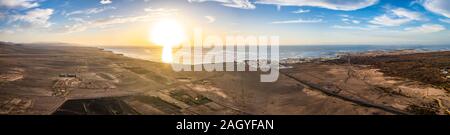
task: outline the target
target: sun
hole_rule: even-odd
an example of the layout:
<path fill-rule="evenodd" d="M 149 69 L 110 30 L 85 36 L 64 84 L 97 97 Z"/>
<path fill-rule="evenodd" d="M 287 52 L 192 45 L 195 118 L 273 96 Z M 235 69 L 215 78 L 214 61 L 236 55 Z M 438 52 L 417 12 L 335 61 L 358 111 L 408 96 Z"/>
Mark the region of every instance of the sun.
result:
<path fill-rule="evenodd" d="M 156 44 L 159 45 L 163 46 L 162 56 L 162 62 L 166 63 L 170 63 L 173 61 L 172 56 L 172 47 L 179 45 L 183 42 L 184 42 L 186 36 L 185 35 L 183 28 L 177 21 L 170 19 L 164 19 L 155 23 L 151 29 L 150 38 L 151 41 Z"/>
<path fill-rule="evenodd" d="M 171 19 L 164 19 L 155 23 L 151 29 L 151 36 L 150 38 L 152 42 L 158 45 L 165 46 L 175 46 L 180 44 L 184 41 L 186 36 L 185 35 L 183 27 L 175 20 Z"/>

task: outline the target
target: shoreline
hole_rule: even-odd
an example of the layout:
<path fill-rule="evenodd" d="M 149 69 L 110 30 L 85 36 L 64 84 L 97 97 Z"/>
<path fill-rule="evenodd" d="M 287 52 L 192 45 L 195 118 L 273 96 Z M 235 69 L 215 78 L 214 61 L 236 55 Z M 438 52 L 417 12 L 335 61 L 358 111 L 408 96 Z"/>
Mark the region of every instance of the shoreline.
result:
<path fill-rule="evenodd" d="M 338 60 L 346 59 L 346 57 L 372 58 L 384 57 L 393 56 L 398 56 L 413 55 L 435 53 L 450 53 L 450 50 L 429 50 L 407 49 L 402 50 L 382 51 L 374 51 L 354 52 L 348 53 L 332 58 L 327 57 L 325 58 L 310 58 L 308 59 L 300 58 L 297 60 L 301 62 L 286 63 L 288 62 L 282 63 L 280 69 L 288 70 L 293 69 L 300 64 L 310 64 L 315 63 L 321 65 L 318 63 L 329 63 Z M 360 99 L 354 99 L 350 97 L 346 97 L 345 95 L 333 95 L 353 102 L 363 103 L 361 105 L 366 105 L 383 109 L 397 113 L 402 114 L 408 114 L 410 115 L 415 113 L 432 113 L 430 112 L 422 112 L 423 109 L 431 109 L 418 105 L 411 108 L 405 108 L 407 109 L 411 109 L 407 111 L 403 110 L 399 110 L 395 107 L 386 106 L 374 103 Z M 387 74 L 390 75 L 400 77 L 404 77 L 407 79 L 415 80 L 420 82 L 424 82 L 420 79 L 410 78 L 406 76 L 391 74 Z M 315 89 L 321 88 L 322 87 L 315 84 L 309 84 L 302 81 L 302 85 L 316 86 Z M 327 95 L 334 94 L 333 90 L 323 90 Z M 436 87 L 443 89 L 447 91 L 447 93 L 450 92 L 450 87 L 445 86 L 443 87 Z M 288 74 L 284 74 L 290 78 L 297 79 L 295 76 L 291 76 Z M 450 114 L 447 110 L 444 109 L 443 114 Z M 440 99 L 433 98 L 437 101 L 442 102 Z M 423 93 L 415 96 L 423 96 Z M 384 86 L 375 86 L 377 87 L 381 87 L 382 90 Z M 400 89 L 400 94 L 404 94 Z M 412 87 L 410 86 L 401 86 L 404 87 Z M 434 101 L 426 101 L 430 102 L 434 103 Z M 422 84 L 414 84 L 417 85 L 424 85 Z M 373 68 L 379 68 L 374 66 Z M 385 72 L 382 69 L 381 72 Z M 427 94 L 428 96 L 428 89 Z M 300 81 L 302 80 L 297 80 Z M 438 112 L 433 112 L 436 113 Z"/>
<path fill-rule="evenodd" d="M 300 57 L 296 56 L 286 57 L 280 57 L 279 61 L 283 64 L 291 64 L 308 62 L 315 61 L 321 61 L 334 60 L 344 56 L 349 55 L 356 56 L 354 55 L 363 56 L 372 56 L 391 55 L 412 54 L 417 53 L 440 52 L 450 51 L 450 45 L 449 48 L 436 50 L 420 48 L 416 48 L 396 49 L 392 50 L 386 49 L 374 50 L 352 51 L 348 50 L 347 52 L 337 52 L 333 55 L 326 55 L 311 57 Z M 161 62 L 159 54 L 148 54 L 149 57 L 138 54 L 132 52 L 128 53 L 129 52 L 119 51 L 123 48 L 131 49 L 135 47 L 95 47 L 97 48 L 112 52 L 115 54 L 137 59 L 150 61 L 155 62 Z M 384 45 L 371 45 L 369 46 L 384 47 Z M 438 45 L 438 47 L 448 47 L 445 45 Z M 148 47 L 136 47 L 140 49 L 144 49 Z M 411 45 L 411 47 L 415 47 L 419 45 Z M 149 49 L 154 49 L 154 47 L 150 47 Z M 242 62 L 249 59 L 241 60 Z M 338 47 L 341 45 L 334 45 Z M 211 64 L 209 63 L 202 63 L 204 64 Z M 312 45 L 307 47 L 313 47 Z M 334 46 L 332 45 L 326 45 L 329 46 Z M 288 47 L 293 47 L 291 46 L 285 46 Z M 353 45 L 356 47 L 358 45 Z M 194 63 L 190 65 L 195 65 Z M 147 51 L 150 52 L 152 51 Z M 231 62 L 233 61 L 228 61 Z M 226 63 L 228 62 L 223 62 Z"/>
<path fill-rule="evenodd" d="M 112 111 L 134 114 L 250 114 L 258 115 L 263 114 L 313 114 L 361 114 L 370 115 L 374 114 L 389 115 L 394 113 L 383 107 L 392 108 L 414 114 L 446 114 L 445 109 L 450 107 L 450 94 L 443 89 L 435 88 L 423 83 L 389 75 L 385 75 L 374 67 L 358 65 L 356 61 L 351 65 L 337 61 L 316 62 L 291 64 L 292 68 L 281 69 L 283 73 L 276 82 L 268 83 L 260 83 L 260 72 L 174 72 L 167 64 L 132 58 L 94 47 L 15 45 L 0 45 L 0 64 L 5 65 L 0 68 L 0 75 L 6 79 L 1 81 L 0 103 L 8 103 L 0 109 L 1 114 L 66 114 L 74 111 L 78 114 L 89 114 L 70 104 L 87 104 L 93 102 L 111 109 L 110 102 L 116 102 L 125 107 L 123 111 Z M 450 52 L 438 52 L 410 55 L 400 55 L 392 59 L 407 60 L 418 63 L 417 58 L 428 58 L 432 60 L 438 60 Z M 437 99 L 442 102 L 443 107 L 436 104 Z M 94 112 L 101 114 L 108 114 L 115 115 L 109 112 Z M 430 74 L 421 70 L 419 73 Z M 443 58 L 442 62 L 450 62 Z M 318 89 L 323 87 L 326 91 Z"/>

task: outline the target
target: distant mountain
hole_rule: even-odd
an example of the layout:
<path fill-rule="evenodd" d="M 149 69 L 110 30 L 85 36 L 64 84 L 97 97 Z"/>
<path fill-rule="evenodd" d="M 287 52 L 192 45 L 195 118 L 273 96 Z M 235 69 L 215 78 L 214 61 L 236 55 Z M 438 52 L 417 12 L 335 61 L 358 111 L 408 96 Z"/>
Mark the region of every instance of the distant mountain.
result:
<path fill-rule="evenodd" d="M 15 45 L 15 43 L 10 42 L 0 41 L 0 45 Z"/>
<path fill-rule="evenodd" d="M 81 45 L 72 43 L 56 42 L 37 42 L 35 43 L 28 43 L 28 45 L 39 45 L 54 46 L 79 46 Z"/>

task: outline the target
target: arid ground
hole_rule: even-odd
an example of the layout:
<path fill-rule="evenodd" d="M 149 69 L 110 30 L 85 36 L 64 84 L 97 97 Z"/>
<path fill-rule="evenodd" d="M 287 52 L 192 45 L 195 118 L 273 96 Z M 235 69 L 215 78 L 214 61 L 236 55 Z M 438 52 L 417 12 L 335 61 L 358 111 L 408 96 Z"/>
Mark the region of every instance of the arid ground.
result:
<path fill-rule="evenodd" d="M 174 72 L 169 64 L 165 64 L 129 58 L 102 49 L 91 47 L 59 46 L 40 44 L 24 44 L 0 43 L 0 114 L 20 115 L 27 114 L 37 115 L 66 114 L 82 115 L 89 114 L 126 115 L 143 114 L 147 115 L 170 114 L 242 114 L 321 115 L 332 115 L 355 114 L 359 115 L 432 114 L 449 115 L 450 101 L 449 85 L 450 79 L 444 71 L 450 68 L 450 52 L 406 53 L 385 53 L 350 55 L 337 60 L 315 61 L 304 63 L 288 64 L 293 68 L 281 69 L 278 81 L 271 83 L 260 83 L 260 72 Z"/>

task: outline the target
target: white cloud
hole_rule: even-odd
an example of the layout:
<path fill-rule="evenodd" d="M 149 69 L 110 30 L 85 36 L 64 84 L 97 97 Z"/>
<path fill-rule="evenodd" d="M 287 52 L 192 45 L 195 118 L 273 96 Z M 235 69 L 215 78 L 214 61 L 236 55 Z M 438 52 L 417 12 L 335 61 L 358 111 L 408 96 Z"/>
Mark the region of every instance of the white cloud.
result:
<path fill-rule="evenodd" d="M 402 8 L 396 8 L 398 9 L 391 10 L 390 13 L 381 15 L 374 18 L 370 22 L 370 23 L 378 25 L 387 26 L 397 26 L 413 21 L 422 20 L 421 14 L 417 12 L 410 11 L 406 9 Z"/>
<path fill-rule="evenodd" d="M 258 0 L 254 3 L 261 4 L 268 4 L 280 6 L 306 6 L 317 7 L 335 10 L 340 10 L 349 11 L 356 10 L 368 7 L 374 5 L 379 1 L 377 0 Z"/>
<path fill-rule="evenodd" d="M 417 4 L 421 4 L 421 1 L 423 0 L 414 0 L 410 2 L 409 5 L 410 6 L 416 5 Z"/>
<path fill-rule="evenodd" d="M 144 11 L 149 12 L 177 12 L 178 10 L 179 9 L 174 9 L 160 8 L 155 8 L 157 9 L 153 8 L 149 7 L 150 8 L 145 8 Z"/>
<path fill-rule="evenodd" d="M 417 12 L 413 12 L 403 8 L 398 8 L 393 10 L 392 9 L 393 14 L 394 14 L 399 17 L 403 17 L 408 18 L 414 20 L 421 20 L 421 14 Z"/>
<path fill-rule="evenodd" d="M 100 13 L 108 10 L 113 10 L 117 8 L 114 7 L 103 7 L 99 8 L 93 8 L 82 10 L 73 11 L 65 14 L 66 16 L 77 15 L 82 14 L 87 15 Z"/>
<path fill-rule="evenodd" d="M 265 4 L 276 5 L 279 10 L 282 6 L 308 6 L 325 8 L 335 10 L 340 10 L 349 11 L 356 10 L 371 6 L 376 4 L 379 0 L 257 0 L 253 3 L 260 4 Z M 205 2 L 209 1 L 218 2 L 222 3 L 222 5 L 230 7 L 245 9 L 254 9 L 257 7 L 249 0 L 187 0 L 190 2 Z"/>
<path fill-rule="evenodd" d="M 253 4 L 248 0 L 188 0 L 188 2 L 198 2 L 198 3 L 210 1 L 222 3 L 223 6 L 231 7 L 235 8 L 246 9 L 254 9 L 256 8 L 254 4 Z"/>
<path fill-rule="evenodd" d="M 427 10 L 435 13 L 438 14 L 442 15 L 448 18 L 450 18 L 450 0 L 424 0 L 422 3 L 422 4 Z"/>
<path fill-rule="evenodd" d="M 443 22 L 448 23 L 450 24 L 450 19 L 439 19 L 439 21 Z"/>
<path fill-rule="evenodd" d="M 301 23 L 317 23 L 322 22 L 322 19 L 316 19 L 306 20 L 302 19 L 298 19 L 296 20 L 292 20 L 278 21 L 270 22 L 273 24 L 286 24 Z"/>
<path fill-rule="evenodd" d="M 167 16 L 177 14 L 178 10 L 179 11 L 178 9 L 170 8 L 154 8 L 148 7 L 150 8 L 145 8 L 144 11 L 149 13 L 154 16 Z"/>
<path fill-rule="evenodd" d="M 382 15 L 382 16 L 375 17 L 371 22 L 370 20 L 370 23 L 379 25 L 388 26 L 398 26 L 405 23 L 410 22 L 411 20 L 407 18 L 403 18 L 399 19 L 392 18 L 386 15 Z"/>
<path fill-rule="evenodd" d="M 39 5 L 37 1 L 38 0 L 0 0 L 0 6 L 6 7 L 9 8 L 29 8 L 38 7 Z"/>
<path fill-rule="evenodd" d="M 339 25 L 336 25 L 332 26 L 332 28 L 339 29 L 344 29 L 359 30 L 363 30 L 365 31 L 378 29 L 378 27 L 371 25 L 366 26 L 368 27 L 353 26 L 345 26 Z"/>
<path fill-rule="evenodd" d="M 101 4 L 111 4 L 112 2 L 112 0 L 101 0 L 100 3 Z"/>
<path fill-rule="evenodd" d="M 73 25 L 68 25 L 63 28 L 62 32 L 67 33 L 81 32 L 89 29 L 98 28 L 105 28 L 120 24 L 131 23 L 141 21 L 151 20 L 152 19 L 151 17 L 147 15 L 143 15 L 144 16 L 119 17 L 114 17 L 101 19 L 90 21 L 80 21 L 80 22 Z"/>
<path fill-rule="evenodd" d="M 309 10 L 308 10 L 298 9 L 298 10 L 291 12 L 296 14 L 307 13 L 311 11 Z"/>
<path fill-rule="evenodd" d="M 347 24 L 359 24 L 362 23 L 358 20 L 354 19 L 354 17 L 353 16 L 345 15 L 340 15 L 338 16 L 342 17 L 341 21 Z"/>
<path fill-rule="evenodd" d="M 78 22 L 87 22 L 82 18 L 72 17 L 74 18 L 68 18 L 68 20 Z"/>
<path fill-rule="evenodd" d="M 0 34 L 11 34 L 15 33 L 15 31 L 8 29 L 0 29 Z"/>
<path fill-rule="evenodd" d="M 354 17 L 349 15 L 343 14 L 339 15 L 341 17 L 348 18 L 352 18 Z"/>
<path fill-rule="evenodd" d="M 4 13 L 0 12 L 0 19 L 1 21 L 4 17 L 5 18 L 6 15 Z"/>
<path fill-rule="evenodd" d="M 212 16 L 205 16 L 205 18 L 209 21 L 206 23 L 211 23 L 215 22 L 216 19 Z"/>
<path fill-rule="evenodd" d="M 360 24 L 360 21 L 356 20 L 352 20 L 353 23 L 356 24 Z"/>
<path fill-rule="evenodd" d="M 356 20 L 354 20 L 347 18 L 343 18 L 340 20 L 347 24 L 352 24 L 350 23 L 356 24 L 360 24 L 360 21 Z"/>
<path fill-rule="evenodd" d="M 178 10 L 176 9 L 171 9 L 159 8 L 157 9 L 148 8 L 144 9 L 147 13 L 143 15 L 127 16 L 113 16 L 106 18 L 99 19 L 93 20 L 86 20 L 78 18 L 72 18 L 71 20 L 78 22 L 72 25 L 67 25 L 63 28 L 56 28 L 55 30 L 56 32 L 69 33 L 80 32 L 85 31 L 90 29 L 103 28 L 107 28 L 122 24 L 125 24 L 139 22 L 145 22 L 152 21 L 158 18 L 163 18 L 168 16 L 172 16 L 176 14 Z"/>
<path fill-rule="evenodd" d="M 418 27 L 411 27 L 405 28 L 405 31 L 415 33 L 432 33 L 442 31 L 447 29 L 444 26 L 436 24 L 424 24 Z"/>
<path fill-rule="evenodd" d="M 13 14 L 11 22 L 17 21 L 21 21 L 26 22 L 34 26 L 44 27 L 48 27 L 52 24 L 51 23 L 47 21 L 49 20 L 54 11 L 53 9 L 43 9 L 37 8 L 27 12 L 26 14 L 22 15 L 14 15 Z"/>

